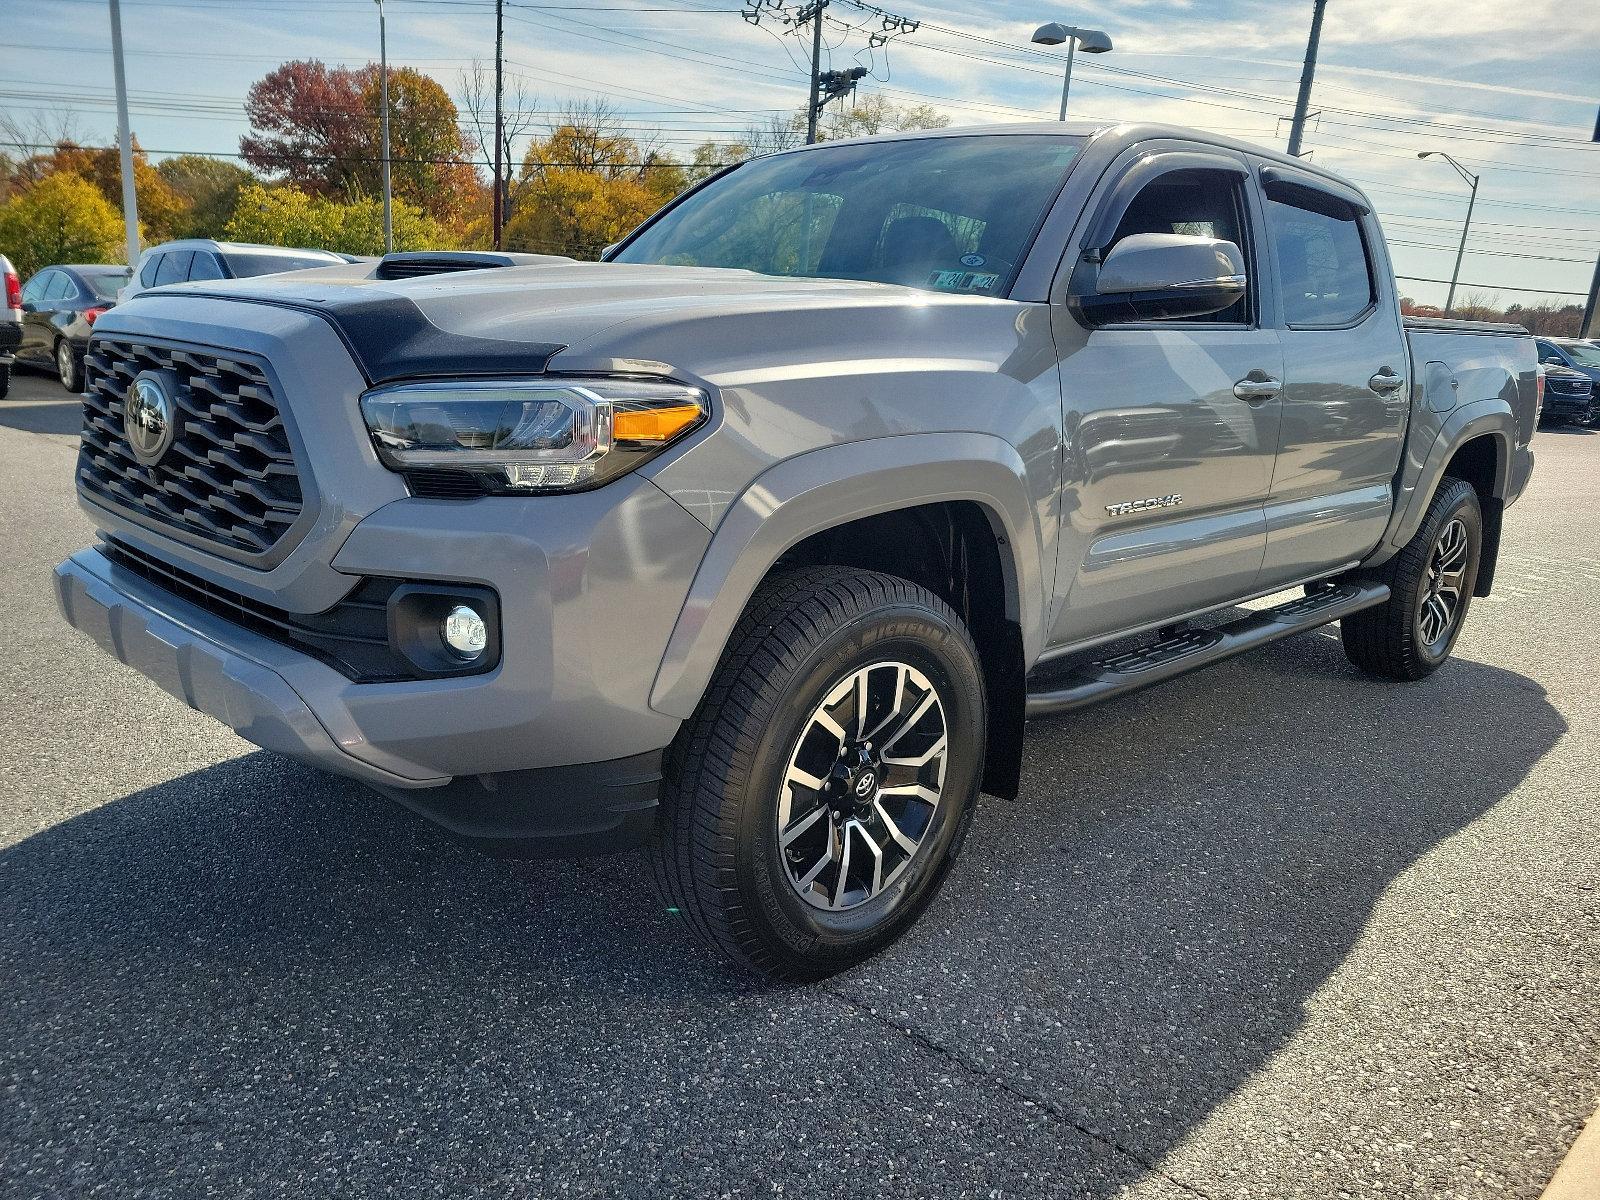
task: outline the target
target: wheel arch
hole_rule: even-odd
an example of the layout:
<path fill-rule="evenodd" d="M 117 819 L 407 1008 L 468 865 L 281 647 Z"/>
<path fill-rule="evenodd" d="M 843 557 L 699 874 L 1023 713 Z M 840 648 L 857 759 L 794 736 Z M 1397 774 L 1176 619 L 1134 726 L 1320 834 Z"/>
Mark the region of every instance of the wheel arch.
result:
<path fill-rule="evenodd" d="M 950 603 L 967 621 L 984 661 L 991 718 L 984 790 L 1000 796 L 1015 795 L 1020 767 L 1026 666 L 1039 652 L 1043 629 L 1043 548 L 1023 462 L 1014 447 L 990 434 L 959 433 L 906 435 L 820 449 L 780 463 L 757 478 L 733 504 L 714 534 L 673 631 L 652 691 L 651 706 L 664 714 L 686 717 L 694 711 L 751 596 L 764 579 L 788 566 L 835 564 L 883 571 L 918 581 Z"/>
<path fill-rule="evenodd" d="M 1447 477 L 1466 479 L 1477 491 L 1485 519 L 1484 562 L 1487 570 L 1478 587 L 1485 588 L 1493 579 L 1494 560 L 1489 552 L 1498 553 L 1500 518 L 1511 484 L 1511 467 L 1517 432 L 1516 420 L 1508 404 L 1498 397 L 1460 406 L 1448 416 L 1423 454 L 1410 449 L 1399 476 L 1395 511 L 1378 550 L 1367 561 L 1367 565 L 1379 565 L 1396 555 L 1417 532 L 1437 491 Z"/>

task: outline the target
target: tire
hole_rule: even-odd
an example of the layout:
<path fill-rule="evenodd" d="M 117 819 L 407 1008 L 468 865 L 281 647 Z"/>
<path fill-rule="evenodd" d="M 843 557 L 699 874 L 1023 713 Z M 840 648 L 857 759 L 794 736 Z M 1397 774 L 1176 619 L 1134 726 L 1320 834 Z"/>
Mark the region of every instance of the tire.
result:
<path fill-rule="evenodd" d="M 5 399 L 9 392 L 13 365 L 9 362 L 0 363 L 0 400 Z"/>
<path fill-rule="evenodd" d="M 1348 660 L 1370 675 L 1402 681 L 1416 681 L 1428 676 L 1447 660 L 1465 622 L 1482 553 L 1482 517 L 1477 494 L 1467 481 L 1445 477 L 1414 537 L 1394 558 L 1368 577 L 1390 584 L 1392 594 L 1386 603 L 1342 619 L 1341 637 Z"/>
<path fill-rule="evenodd" d="M 83 356 L 74 349 L 69 340 L 63 338 L 58 340 L 54 354 L 58 378 L 64 388 L 70 392 L 77 393 L 81 392 L 83 387 Z"/>
<path fill-rule="evenodd" d="M 699 938 L 755 973 L 783 982 L 821 978 L 864 960 L 897 938 L 930 903 L 962 843 L 982 779 L 987 713 L 983 675 L 974 642 L 955 612 L 928 590 L 896 576 L 825 566 L 798 570 L 767 582 L 754 595 L 704 698 L 668 753 L 662 822 L 651 852 L 656 888 Z M 860 687 L 868 696 L 861 720 Z"/>

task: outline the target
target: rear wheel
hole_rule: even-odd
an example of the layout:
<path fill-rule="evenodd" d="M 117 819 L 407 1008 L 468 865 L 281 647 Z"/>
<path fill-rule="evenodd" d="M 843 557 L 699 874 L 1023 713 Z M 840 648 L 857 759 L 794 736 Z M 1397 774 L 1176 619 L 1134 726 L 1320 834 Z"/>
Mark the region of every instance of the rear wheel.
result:
<path fill-rule="evenodd" d="M 56 344 L 55 357 L 58 377 L 63 387 L 75 393 L 82 391 L 83 377 L 83 366 L 82 357 L 73 347 L 69 339 L 61 338 Z"/>
<path fill-rule="evenodd" d="M 780 577 L 757 592 L 700 707 L 670 754 L 663 829 L 654 848 L 656 880 L 667 901 L 701 938 L 756 972 L 782 979 L 818 978 L 859 962 L 896 938 L 930 902 L 961 842 L 981 780 L 986 712 L 983 678 L 975 646 L 955 612 L 927 590 L 897 577 L 840 568 L 815 568 Z"/>
<path fill-rule="evenodd" d="M 0 362 L 0 399 L 4 399 L 8 394 L 11 380 L 12 368 L 11 361 Z"/>
<path fill-rule="evenodd" d="M 1341 620 L 1341 636 L 1348 659 L 1363 670 L 1381 677 L 1410 681 L 1426 677 L 1447 660 L 1464 623 L 1476 580 L 1482 544 L 1482 518 L 1477 493 L 1467 481 L 1446 477 L 1414 538 L 1375 575 L 1391 587 L 1390 600 Z"/>

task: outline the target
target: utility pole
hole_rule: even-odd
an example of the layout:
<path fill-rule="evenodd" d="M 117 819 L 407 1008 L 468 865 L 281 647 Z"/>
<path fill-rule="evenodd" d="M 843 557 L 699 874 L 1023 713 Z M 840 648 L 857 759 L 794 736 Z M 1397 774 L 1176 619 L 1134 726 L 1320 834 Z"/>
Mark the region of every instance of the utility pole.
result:
<path fill-rule="evenodd" d="M 136 266 L 140 251 L 140 240 L 134 170 L 121 29 L 119 0 L 109 0 L 109 8 L 113 50 L 114 79 L 117 103 L 121 180 L 127 259 L 130 270 Z"/>
<path fill-rule="evenodd" d="M 800 13 L 796 23 L 811 21 L 813 28 L 810 87 L 807 111 L 807 130 L 806 145 L 814 144 L 817 140 L 819 101 L 822 19 L 830 0 L 812 0 L 812 4 Z"/>
<path fill-rule="evenodd" d="M 376 0 L 380 16 L 380 48 L 382 156 L 382 200 L 385 253 L 393 252 L 391 170 L 390 153 L 389 82 L 386 54 L 386 31 L 383 0 Z"/>
<path fill-rule="evenodd" d="M 503 0 L 496 0 L 495 102 L 494 135 L 495 142 L 493 160 L 492 243 L 494 249 L 499 250 L 502 245 L 502 230 L 505 216 L 502 190 L 503 100 Z"/>
<path fill-rule="evenodd" d="M 1578 334 L 1582 338 L 1600 338 L 1600 255 L 1597 255 L 1596 265 Z M 1593 142 L 1600 143 L 1600 111 L 1597 112 Z"/>
<path fill-rule="evenodd" d="M 1302 136 L 1311 94 L 1323 18 L 1327 0 L 1314 0 L 1314 12 L 1309 41 L 1301 77 L 1294 116 L 1286 151 L 1290 156 L 1298 157 L 1301 149 Z"/>
<path fill-rule="evenodd" d="M 1423 151 L 1418 153 L 1418 159 L 1437 157 L 1444 159 L 1470 187 L 1469 202 L 1447 297 L 1445 312 L 1447 316 L 1453 313 L 1453 303 L 1475 203 L 1480 177 L 1469 170 L 1449 154 L 1441 151 Z"/>

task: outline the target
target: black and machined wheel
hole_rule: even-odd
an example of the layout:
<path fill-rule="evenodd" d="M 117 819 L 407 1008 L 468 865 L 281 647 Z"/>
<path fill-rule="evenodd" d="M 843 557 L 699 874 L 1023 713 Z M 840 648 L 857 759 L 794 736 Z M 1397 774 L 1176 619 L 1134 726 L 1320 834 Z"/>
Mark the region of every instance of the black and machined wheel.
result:
<path fill-rule="evenodd" d="M 83 383 L 83 356 L 74 349 L 69 339 L 63 337 L 57 341 L 55 352 L 55 361 L 59 380 L 64 388 L 70 392 L 77 393 L 82 391 Z"/>
<path fill-rule="evenodd" d="M 1477 578 L 1482 542 L 1482 517 L 1477 493 L 1467 481 L 1447 477 L 1442 483 L 1413 539 L 1375 576 L 1391 585 L 1391 598 L 1383 604 L 1342 619 L 1341 637 L 1349 661 L 1372 675 L 1405 681 L 1420 680 L 1435 671 L 1448 657 L 1463 626 Z"/>
<path fill-rule="evenodd" d="M 825 567 L 798 570 L 769 581 L 754 596 L 701 706 L 669 753 L 662 828 L 654 848 L 655 879 L 666 900 L 702 939 L 758 973 L 780 980 L 816 979 L 862 961 L 900 935 L 930 902 L 960 846 L 982 779 L 986 716 L 983 674 L 976 649 L 960 618 L 933 593 L 906 580 L 873 572 Z"/>

